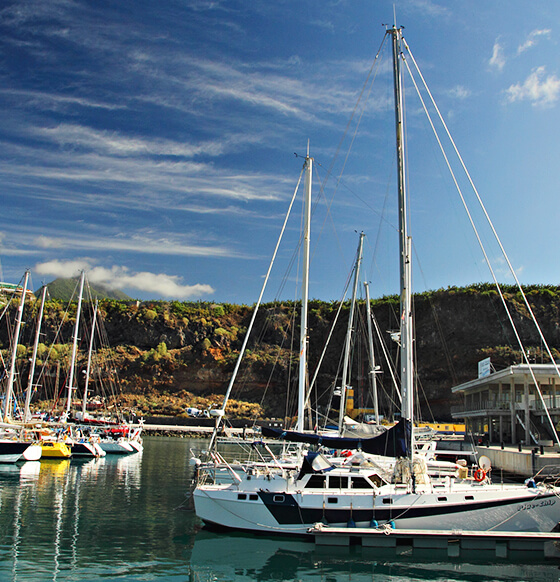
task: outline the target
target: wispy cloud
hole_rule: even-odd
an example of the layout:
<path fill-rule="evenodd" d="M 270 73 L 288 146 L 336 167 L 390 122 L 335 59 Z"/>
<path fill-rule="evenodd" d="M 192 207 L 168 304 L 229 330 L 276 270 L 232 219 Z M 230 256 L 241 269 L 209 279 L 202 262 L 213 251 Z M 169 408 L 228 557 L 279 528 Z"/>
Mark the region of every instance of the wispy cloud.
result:
<path fill-rule="evenodd" d="M 231 258 L 242 256 L 231 248 L 226 247 L 197 245 L 181 243 L 170 238 L 156 238 L 143 235 L 118 237 L 73 236 L 69 237 L 40 235 L 33 242 L 36 247 L 44 249 L 70 249 L 80 251 L 119 251 L 160 255 L 167 255 L 193 257 Z"/>
<path fill-rule="evenodd" d="M 523 44 L 519 45 L 517 52 L 519 54 L 533 47 L 536 43 L 539 37 L 550 37 L 551 29 L 536 29 L 531 32 Z"/>
<path fill-rule="evenodd" d="M 450 89 L 448 93 L 454 98 L 461 100 L 467 99 L 467 98 L 471 96 L 472 92 L 468 89 L 461 85 L 458 85 Z"/>
<path fill-rule="evenodd" d="M 529 101 L 535 106 L 540 106 L 544 107 L 551 106 L 557 101 L 560 95 L 560 79 L 553 74 L 546 75 L 545 67 L 541 66 L 533 70 L 526 80 L 521 84 L 511 85 L 506 91 L 507 100 L 510 102 L 525 101 Z"/>
<path fill-rule="evenodd" d="M 85 270 L 89 281 L 94 284 L 98 283 L 114 289 L 134 289 L 146 293 L 152 293 L 166 297 L 172 297 L 180 299 L 188 299 L 197 298 L 214 294 L 214 289 L 208 284 L 183 284 L 181 277 L 168 275 L 164 273 L 140 272 L 135 272 L 123 266 L 114 265 L 109 268 L 93 265 L 91 259 L 76 259 L 67 261 L 55 260 L 37 264 L 34 270 L 41 276 L 72 277 L 77 275 L 80 271 Z"/>
<path fill-rule="evenodd" d="M 488 62 L 490 67 L 499 71 L 503 70 L 506 63 L 503 48 L 499 41 L 500 40 L 496 40 L 493 47 L 492 55 Z"/>

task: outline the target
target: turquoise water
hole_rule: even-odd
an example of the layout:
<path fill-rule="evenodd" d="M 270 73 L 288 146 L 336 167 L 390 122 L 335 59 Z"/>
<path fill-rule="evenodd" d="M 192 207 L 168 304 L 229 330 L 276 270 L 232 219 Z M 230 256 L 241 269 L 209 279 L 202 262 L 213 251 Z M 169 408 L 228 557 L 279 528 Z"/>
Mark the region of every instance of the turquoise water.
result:
<path fill-rule="evenodd" d="M 152 581 L 211 582 L 234 581 L 387 581 L 482 581 L 560 581 L 559 565 L 534 563 L 467 563 L 429 554 L 422 556 L 374 551 L 359 547 L 318 549 L 314 544 L 292 539 L 236 534 L 213 534 L 202 529 L 193 512 L 188 510 L 186 501 L 192 472 L 188 464 L 189 448 L 201 442 L 185 439 L 147 438 L 143 455 L 123 457 L 112 456 L 92 461 L 48 461 L 0 466 L 0 581 Z"/>

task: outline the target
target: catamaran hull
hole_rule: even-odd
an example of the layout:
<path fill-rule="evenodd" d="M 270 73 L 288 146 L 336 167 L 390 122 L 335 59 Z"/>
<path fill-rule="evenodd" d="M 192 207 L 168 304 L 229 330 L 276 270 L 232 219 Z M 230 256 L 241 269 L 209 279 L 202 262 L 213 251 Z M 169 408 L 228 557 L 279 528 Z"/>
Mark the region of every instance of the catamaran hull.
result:
<path fill-rule="evenodd" d="M 113 454 L 128 455 L 137 451 L 128 442 L 124 441 L 116 441 L 112 440 L 110 441 L 100 441 L 99 446 L 108 454 Z"/>
<path fill-rule="evenodd" d="M 0 463 L 15 463 L 21 459 L 22 459 L 25 452 L 31 445 L 27 442 L 15 441 L 8 440 L 6 441 L 0 441 Z"/>
<path fill-rule="evenodd" d="M 208 526 L 264 532 L 305 535 L 314 524 L 322 521 L 341 528 L 353 523 L 360 527 L 368 527 L 392 522 L 397 529 L 499 531 L 550 532 L 560 521 L 560 499 L 552 492 L 545 492 L 527 489 L 525 493 L 501 491 L 498 486 L 491 491 L 443 494 L 399 494 L 388 496 L 357 495 L 347 498 L 337 497 L 336 493 L 310 494 L 258 491 L 239 501 L 238 493 L 225 489 L 196 488 L 194 492 L 194 501 L 197 514 Z"/>

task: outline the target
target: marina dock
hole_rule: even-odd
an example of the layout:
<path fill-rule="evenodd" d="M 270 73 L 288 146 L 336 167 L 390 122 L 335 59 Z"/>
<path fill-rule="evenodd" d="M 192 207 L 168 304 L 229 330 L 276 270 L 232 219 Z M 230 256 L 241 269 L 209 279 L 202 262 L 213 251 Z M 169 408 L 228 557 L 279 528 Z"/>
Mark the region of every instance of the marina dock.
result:
<path fill-rule="evenodd" d="M 469 554 L 481 557 L 483 553 L 488 557 L 507 559 L 527 558 L 560 560 L 560 533 L 476 531 L 418 530 L 379 528 L 332 527 L 319 523 L 308 531 L 314 535 L 316 546 L 341 546 L 360 545 L 364 547 L 382 549 L 392 549 L 398 553 L 407 553 L 426 550 L 437 551 L 448 557 L 464 557 Z"/>

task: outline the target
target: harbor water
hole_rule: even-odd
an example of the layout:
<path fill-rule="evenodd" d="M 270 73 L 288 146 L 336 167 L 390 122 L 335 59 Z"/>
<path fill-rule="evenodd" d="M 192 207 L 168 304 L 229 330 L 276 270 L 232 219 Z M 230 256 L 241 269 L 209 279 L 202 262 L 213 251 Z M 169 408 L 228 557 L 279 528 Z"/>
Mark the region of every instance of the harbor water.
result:
<path fill-rule="evenodd" d="M 189 462 L 189 448 L 201 446 L 201 440 L 150 437 L 146 439 L 143 455 L 111 456 L 89 461 L 61 460 L 0 465 L 0 581 L 170 581 L 193 582 L 250 581 L 417 581 L 560 581 L 559 562 L 519 562 L 493 559 L 489 561 L 453 559 L 430 552 L 421 556 L 398 550 L 377 550 L 359 547 L 341 548 L 316 547 L 312 541 L 241 534 L 217 534 L 204 530 L 187 502 L 192 472 Z"/>

